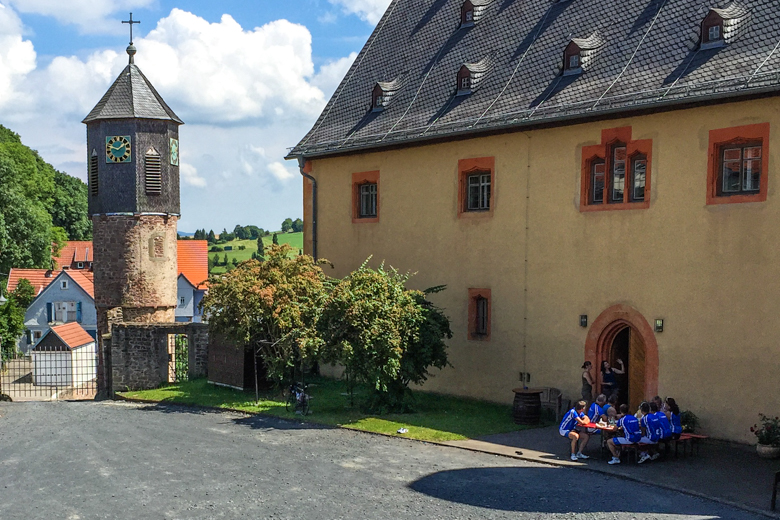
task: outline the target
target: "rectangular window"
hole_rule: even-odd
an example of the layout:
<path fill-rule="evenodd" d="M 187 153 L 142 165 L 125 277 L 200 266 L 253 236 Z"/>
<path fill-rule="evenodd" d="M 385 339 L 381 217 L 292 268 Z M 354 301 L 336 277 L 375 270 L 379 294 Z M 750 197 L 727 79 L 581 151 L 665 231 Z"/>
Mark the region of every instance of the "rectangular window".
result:
<path fill-rule="evenodd" d="M 605 163 L 602 161 L 597 161 L 592 164 L 592 183 L 591 190 L 592 196 L 591 203 L 596 204 L 602 204 L 604 199 L 605 173 Z"/>
<path fill-rule="evenodd" d="M 36 342 L 40 340 L 42 336 L 42 331 L 34 331 L 34 341 Z"/>
<path fill-rule="evenodd" d="M 68 281 L 64 280 L 62 280 L 61 283 L 61 289 L 65 290 L 68 289 Z"/>
<path fill-rule="evenodd" d="M 466 77 L 461 78 L 460 90 L 469 90 L 470 88 L 470 79 L 468 76 Z"/>
<path fill-rule="evenodd" d="M 185 297 L 180 297 L 180 307 L 184 307 L 185 305 Z"/>
<path fill-rule="evenodd" d="M 93 197 L 98 195 L 99 191 L 98 178 L 98 158 L 96 150 L 93 150 L 92 155 L 90 159 L 89 172 L 89 176 L 88 180 L 89 184 L 90 192 Z"/>
<path fill-rule="evenodd" d="M 360 210 L 359 214 L 360 218 L 375 218 L 377 215 L 377 184 L 373 183 L 359 185 L 360 195 Z"/>
<path fill-rule="evenodd" d="M 612 186 L 610 203 L 620 203 L 624 202 L 625 179 L 626 173 L 626 162 L 627 150 L 626 146 L 620 145 L 613 148 L 611 180 Z"/>
<path fill-rule="evenodd" d="M 574 69 L 574 68 L 578 68 L 580 65 L 580 56 L 576 54 L 569 56 L 569 68 Z"/>
<path fill-rule="evenodd" d="M 469 11 L 471 10 L 465 12 L 465 21 L 468 22 L 472 22 L 473 20 L 473 11 Z"/>
<path fill-rule="evenodd" d="M 749 202 L 762 202 L 766 200 L 768 190 L 769 122 L 710 131 L 709 146 L 708 181 L 707 204 L 725 204 Z"/>
<path fill-rule="evenodd" d="M 487 334 L 488 316 L 488 300 L 483 297 L 477 297 L 476 304 L 476 310 L 475 333 L 483 336 Z"/>
<path fill-rule="evenodd" d="M 482 173 L 468 176 L 468 202 L 467 211 L 485 211 L 490 209 L 490 201 L 491 177 L 490 173 Z"/>
<path fill-rule="evenodd" d="M 54 302 L 54 321 L 65 323 L 77 321 L 77 313 L 76 302 Z"/>
<path fill-rule="evenodd" d="M 715 25 L 708 28 L 708 41 L 715 41 L 720 39 L 721 29 L 719 25 Z"/>
<path fill-rule="evenodd" d="M 491 332 L 491 290 L 484 288 L 476 289 L 472 288 L 468 290 L 469 295 L 468 314 L 469 319 L 468 324 L 468 340 L 489 341 Z"/>
<path fill-rule="evenodd" d="M 722 163 L 719 195 L 729 195 L 745 193 L 755 193 L 760 191 L 760 186 L 762 163 L 762 148 L 760 144 L 753 143 L 748 145 L 723 147 L 721 158 Z"/>
<path fill-rule="evenodd" d="M 647 162 L 646 158 L 640 156 L 635 158 L 632 161 L 631 176 L 631 187 L 630 202 L 639 202 L 644 201 L 645 195 L 646 174 L 647 166 Z"/>

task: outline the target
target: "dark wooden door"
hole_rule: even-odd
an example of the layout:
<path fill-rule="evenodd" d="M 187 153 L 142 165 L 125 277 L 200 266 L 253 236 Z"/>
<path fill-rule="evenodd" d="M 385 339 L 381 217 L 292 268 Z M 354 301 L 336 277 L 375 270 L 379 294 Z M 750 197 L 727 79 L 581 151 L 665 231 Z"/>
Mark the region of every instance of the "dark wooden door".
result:
<path fill-rule="evenodd" d="M 630 330 L 629 345 L 628 380 L 629 392 L 628 396 L 630 409 L 632 413 L 636 410 L 641 402 L 653 396 L 645 396 L 645 346 L 640 335 L 632 329 Z"/>

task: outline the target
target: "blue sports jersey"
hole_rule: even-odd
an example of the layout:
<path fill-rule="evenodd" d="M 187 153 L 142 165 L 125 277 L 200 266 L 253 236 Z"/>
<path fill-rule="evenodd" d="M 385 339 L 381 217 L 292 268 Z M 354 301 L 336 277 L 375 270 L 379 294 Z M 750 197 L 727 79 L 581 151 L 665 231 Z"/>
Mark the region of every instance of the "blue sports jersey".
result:
<path fill-rule="evenodd" d="M 606 412 L 601 406 L 594 402 L 591 406 L 588 412 L 588 416 L 593 423 L 597 422 L 601 416 Z"/>
<path fill-rule="evenodd" d="M 629 414 L 625 416 L 618 421 L 618 426 L 624 430 L 624 437 L 634 444 L 639 441 L 641 437 L 641 433 L 639 421 L 635 416 Z"/>
<path fill-rule="evenodd" d="M 655 414 L 651 413 L 642 417 L 641 422 L 642 426 L 644 426 L 646 430 L 646 435 L 652 442 L 656 442 L 662 438 L 663 431 L 659 421 Z"/>
<path fill-rule="evenodd" d="M 681 434 L 682 432 L 681 420 L 678 414 L 671 413 L 671 426 L 673 434 Z"/>
<path fill-rule="evenodd" d="M 669 420 L 663 412 L 660 411 L 655 414 L 660 424 L 662 431 L 661 435 L 661 439 L 666 439 L 671 437 L 672 433 L 672 428 L 671 424 Z"/>
<path fill-rule="evenodd" d="M 563 418 L 560 424 L 559 428 L 559 432 L 562 436 L 566 437 L 578 424 L 576 419 L 577 417 L 581 418 L 585 417 L 584 413 L 578 412 L 575 409 L 571 409 Z"/>

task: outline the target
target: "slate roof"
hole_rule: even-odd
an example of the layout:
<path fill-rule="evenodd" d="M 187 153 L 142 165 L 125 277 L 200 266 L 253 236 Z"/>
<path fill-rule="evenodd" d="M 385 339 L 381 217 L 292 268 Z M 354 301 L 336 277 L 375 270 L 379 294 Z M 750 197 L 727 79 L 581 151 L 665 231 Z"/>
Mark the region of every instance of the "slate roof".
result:
<path fill-rule="evenodd" d="M 757 94 L 776 93 L 780 88 L 780 11 L 776 3 L 763 0 L 619 0 L 496 0 L 488 5 L 479 23 L 467 28 L 460 28 L 461 0 L 393 0 L 386 12 L 310 132 L 288 153 L 288 158 L 322 156 L 461 135 L 571 122 L 613 114 Z M 588 39 L 595 33 L 604 41 L 581 74 L 562 76 L 563 49 L 574 38 Z M 732 20 L 723 24 L 728 34 L 727 46 L 701 50 L 698 45 L 701 23 L 711 9 L 721 9 L 724 15 L 738 17 L 739 31 L 731 31 Z M 456 75 L 462 64 L 476 62 L 491 54 L 494 68 L 472 95 L 456 97 Z M 371 112 L 371 92 L 377 82 L 408 73 L 404 87 L 395 93 L 392 103 L 380 112 Z"/>
<path fill-rule="evenodd" d="M 121 119 L 134 118 L 170 120 L 183 125 L 183 122 L 165 102 L 149 81 L 135 64 L 130 63 L 121 73 L 100 101 L 83 121 L 83 124 L 102 119 Z"/>

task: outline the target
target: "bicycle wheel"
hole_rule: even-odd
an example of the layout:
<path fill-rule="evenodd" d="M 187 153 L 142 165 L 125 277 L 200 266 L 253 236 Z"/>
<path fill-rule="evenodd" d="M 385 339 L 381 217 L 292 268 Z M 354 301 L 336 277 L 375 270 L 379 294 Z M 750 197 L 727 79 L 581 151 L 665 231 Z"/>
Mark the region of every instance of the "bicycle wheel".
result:
<path fill-rule="evenodd" d="M 299 409 L 300 409 L 302 415 L 307 415 L 309 411 L 309 407 L 310 397 L 306 394 L 304 394 L 299 405 Z"/>
<path fill-rule="evenodd" d="M 297 404 L 297 400 L 295 392 L 291 391 L 288 394 L 285 405 L 286 411 L 291 412 L 295 412 Z"/>

